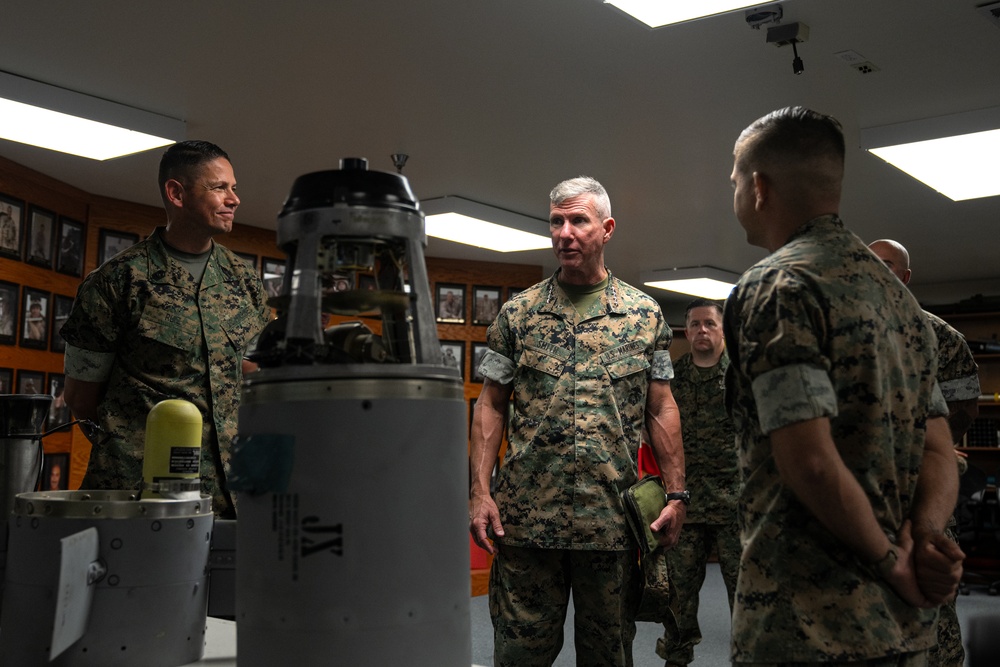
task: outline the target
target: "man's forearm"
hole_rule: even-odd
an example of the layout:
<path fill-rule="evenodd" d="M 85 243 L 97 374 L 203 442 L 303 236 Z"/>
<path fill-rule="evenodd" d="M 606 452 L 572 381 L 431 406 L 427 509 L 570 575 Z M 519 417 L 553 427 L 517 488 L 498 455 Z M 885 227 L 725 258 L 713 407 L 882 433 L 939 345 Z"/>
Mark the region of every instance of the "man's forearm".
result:
<path fill-rule="evenodd" d="M 953 446 L 951 442 L 951 434 L 947 421 L 942 417 L 927 420 L 927 429 L 925 449 L 918 480 L 912 514 L 914 538 L 919 541 L 924 535 L 942 533 L 953 513 L 957 500 L 959 481 Z"/>
<path fill-rule="evenodd" d="M 674 492 L 686 490 L 686 479 L 685 464 L 679 412 L 668 383 L 664 382 L 655 382 L 650 384 L 646 413 L 646 427 L 649 438 L 649 442 L 657 462 L 666 492 Z"/>
<path fill-rule="evenodd" d="M 490 479 L 498 458 L 502 440 L 509 389 L 487 379 L 476 405 L 473 416 L 470 452 L 470 495 L 489 494 Z"/>

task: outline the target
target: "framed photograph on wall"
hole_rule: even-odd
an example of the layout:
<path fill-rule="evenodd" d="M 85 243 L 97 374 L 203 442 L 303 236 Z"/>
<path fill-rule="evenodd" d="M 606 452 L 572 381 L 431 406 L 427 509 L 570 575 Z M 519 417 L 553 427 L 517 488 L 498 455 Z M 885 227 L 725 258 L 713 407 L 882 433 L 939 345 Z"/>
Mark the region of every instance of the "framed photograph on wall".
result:
<path fill-rule="evenodd" d="M 20 347 L 40 349 L 48 349 L 50 307 L 50 293 L 25 286 L 22 292 L 20 339 Z"/>
<path fill-rule="evenodd" d="M 63 426 L 72 420 L 71 412 L 65 400 L 64 394 L 65 382 L 65 375 L 61 373 L 48 373 L 48 392 L 53 398 L 46 421 L 46 430 L 51 430 L 59 426 Z"/>
<path fill-rule="evenodd" d="M 102 228 L 99 232 L 98 257 L 98 265 L 101 265 L 122 251 L 130 247 L 139 241 L 139 235 L 137 234 Z"/>
<path fill-rule="evenodd" d="M 81 278 L 83 272 L 85 244 L 84 224 L 60 215 L 57 239 L 55 268 L 57 272 Z"/>
<path fill-rule="evenodd" d="M 69 472 L 69 453 L 46 453 L 44 457 L 42 477 L 39 491 L 47 491 L 68 490 Z"/>
<path fill-rule="evenodd" d="M 255 254 L 239 252 L 234 251 L 236 255 L 245 261 L 253 268 L 256 270 L 257 266 L 257 257 Z"/>
<path fill-rule="evenodd" d="M 10 368 L 0 368 L 0 394 L 10 394 L 14 393 L 14 371 Z"/>
<path fill-rule="evenodd" d="M 465 353 L 465 341 L 460 341 L 444 340 L 440 341 L 444 364 L 459 370 L 460 375 L 464 381 L 465 375 L 464 369 Z"/>
<path fill-rule="evenodd" d="M 72 309 L 74 298 L 67 296 L 57 294 L 53 294 L 52 312 L 53 312 L 51 333 L 50 338 L 50 349 L 52 352 L 65 353 L 65 341 L 62 337 L 59 332 L 62 326 L 67 320 Z"/>
<path fill-rule="evenodd" d="M 19 295 L 20 287 L 16 284 L 0 280 L 0 344 L 9 345 L 15 345 L 17 328 L 19 321 L 18 317 L 19 311 Z"/>
<path fill-rule="evenodd" d="M 474 286 L 473 291 L 473 316 L 472 323 L 476 325 L 490 325 L 496 317 L 499 310 L 501 291 L 499 287 L 485 286 Z"/>
<path fill-rule="evenodd" d="M 284 261 L 275 258 L 261 257 L 261 274 L 266 293 L 269 298 L 280 296 L 284 278 L 285 266 Z"/>
<path fill-rule="evenodd" d="M 470 381 L 476 383 L 482 383 L 484 378 L 479 371 L 479 366 L 485 353 L 489 349 L 487 343 L 483 342 L 474 342 L 471 347 L 472 355 L 470 374 Z"/>
<path fill-rule="evenodd" d="M 45 375 L 43 372 L 27 370 L 17 370 L 17 394 L 45 394 Z"/>
<path fill-rule="evenodd" d="M 25 205 L 23 201 L 0 193 L 0 256 L 19 260 L 22 258 L 21 251 L 24 226 L 24 211 Z"/>
<path fill-rule="evenodd" d="M 31 205 L 25 240 L 25 254 L 26 262 L 38 266 L 51 269 L 53 265 L 53 252 L 55 232 L 56 217 L 54 213 L 45 209 Z"/>
<path fill-rule="evenodd" d="M 442 283 L 437 283 L 435 287 L 436 321 L 442 323 L 451 323 L 464 324 L 466 320 L 465 295 L 465 285 Z"/>

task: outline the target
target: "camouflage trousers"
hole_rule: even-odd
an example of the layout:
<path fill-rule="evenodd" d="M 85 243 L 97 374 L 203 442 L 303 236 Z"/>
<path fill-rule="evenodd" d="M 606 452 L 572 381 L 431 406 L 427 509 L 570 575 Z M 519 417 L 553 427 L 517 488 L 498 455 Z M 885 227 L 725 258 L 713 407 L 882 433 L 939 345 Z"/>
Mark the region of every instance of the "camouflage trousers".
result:
<path fill-rule="evenodd" d="M 826 667 L 927 667 L 927 651 L 918 651 L 900 655 L 850 662 L 831 662 L 821 663 Z M 733 667 L 816 667 L 817 663 L 801 663 L 797 662 L 777 663 L 748 663 L 739 662 L 733 663 Z"/>
<path fill-rule="evenodd" d="M 564 625 L 571 592 L 574 608 L 574 641 L 578 667 L 632 667 L 632 646 L 636 631 L 634 616 L 638 602 L 640 580 L 636 553 L 631 551 L 602 551 L 520 548 L 497 543 L 499 550 L 494 557 L 490 573 L 489 606 L 494 628 L 494 666 L 499 667 L 551 667 L 562 647 Z"/>
<path fill-rule="evenodd" d="M 965 660 L 965 654 L 955 600 L 940 606 L 937 630 L 937 644 L 928 651 L 927 667 L 963 667 Z M 957 537 L 950 526 L 945 532 L 949 539 L 957 543 Z"/>
<path fill-rule="evenodd" d="M 713 545 L 718 553 L 720 567 L 729 598 L 729 607 L 732 611 L 741 554 L 739 530 L 735 522 L 731 524 L 684 524 L 678 544 L 666 554 L 674 594 L 672 608 L 676 622 L 676 628 L 671 624 L 664 624 L 664 636 L 657 640 L 656 653 L 670 665 L 687 665 L 694 660 L 694 646 L 702 641 L 702 636 L 698 622 L 699 594 L 705 578 L 707 564 Z"/>

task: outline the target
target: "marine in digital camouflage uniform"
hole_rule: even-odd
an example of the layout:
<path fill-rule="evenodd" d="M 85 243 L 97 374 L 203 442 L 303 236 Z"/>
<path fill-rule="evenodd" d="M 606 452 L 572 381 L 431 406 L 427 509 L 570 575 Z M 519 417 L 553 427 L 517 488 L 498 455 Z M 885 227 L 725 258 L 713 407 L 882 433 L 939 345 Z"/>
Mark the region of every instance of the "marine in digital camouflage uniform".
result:
<path fill-rule="evenodd" d="M 716 551 L 731 610 L 737 581 L 741 551 L 736 509 L 740 483 L 732 422 L 726 410 L 724 398 L 724 377 L 730 361 L 724 347 L 722 328 L 722 309 L 717 303 L 704 299 L 697 299 L 687 306 L 685 331 L 692 350 L 677 360 L 671 388 L 680 412 L 684 446 L 687 483 L 692 499 L 678 544 L 666 554 L 675 603 L 671 605 L 676 623 L 664 623 L 664 636 L 657 640 L 656 653 L 666 661 L 666 665 L 687 665 L 694 660 L 694 646 L 701 642 L 702 636 L 698 622 L 699 597 L 712 549 Z"/>
<path fill-rule="evenodd" d="M 229 230 L 238 199 L 234 191 L 235 181 L 228 158 L 213 152 L 219 149 L 208 143 L 208 162 L 178 167 L 167 182 L 175 203 L 168 202 L 168 227 L 157 229 L 147 238 L 104 263 L 81 283 L 71 314 L 60 331 L 66 342 L 67 401 L 76 416 L 94 419 L 103 431 L 95 440 L 82 489 L 137 489 L 141 482 L 146 417 L 153 406 L 166 398 L 180 398 L 194 403 L 202 414 L 203 428 L 201 471 L 203 491 L 213 496 L 213 510 L 222 517 L 234 518 L 234 508 L 225 486 L 218 483 L 228 465 L 231 440 L 236 434 L 244 352 L 267 321 L 269 311 L 261 279 L 245 261 L 210 238 Z M 208 247 L 201 256 L 166 245 L 172 241 L 188 248 L 191 237 Z M 192 142 L 184 142 L 167 151 L 187 150 Z M 203 267 L 200 283 L 192 275 Z M 200 141 L 193 152 L 200 157 Z"/>
<path fill-rule="evenodd" d="M 728 386 L 744 486 L 739 507 L 743 552 L 733 619 L 732 655 L 733 663 L 848 662 L 888 659 L 889 664 L 921 664 L 935 640 L 936 605 L 955 593 L 961 570 L 961 551 L 942 534 L 957 493 L 957 476 L 946 424 L 947 407 L 936 383 L 936 340 L 917 302 L 837 216 L 843 171 L 844 139 L 836 121 L 799 107 L 772 112 L 745 130 L 734 148 L 734 209 L 750 243 L 772 252 L 743 275 L 726 304 L 726 342 L 732 362 Z"/>
<path fill-rule="evenodd" d="M 577 664 L 602 667 L 631 666 L 639 581 L 636 543 L 628 530 L 620 493 L 637 480 L 636 465 L 641 428 L 645 422 L 668 492 L 683 491 L 684 473 L 679 420 L 669 386 L 672 370 L 668 349 L 673 334 L 654 300 L 607 273 L 602 252 L 615 227 L 603 187 L 585 176 L 562 183 L 551 194 L 550 229 L 560 268 L 554 276 L 518 294 L 505 304 L 486 334 L 489 348 L 479 367 L 485 379 L 474 416 L 471 458 L 470 531 L 479 545 L 494 554 L 489 593 L 494 630 L 494 657 L 497 667 L 551 665 L 560 651 L 567 603 L 573 592 Z M 672 499 L 653 525 L 665 547 L 675 544 L 686 511 L 683 502 Z M 510 443 L 497 480 L 495 502 L 489 493 L 489 483 L 505 423 Z"/>
<path fill-rule="evenodd" d="M 924 311 L 938 340 L 938 369 L 937 380 L 949 409 L 949 423 L 953 442 L 960 443 L 969 426 L 978 414 L 978 400 L 981 392 L 977 366 L 972 353 L 963 335 L 934 313 Z M 936 644 L 928 653 L 928 667 L 961 667 L 965 661 L 965 654 L 956 606 L 957 599 L 943 604 L 940 610 Z M 908 285 L 911 276 L 909 254 L 903 245 L 889 238 L 870 243 L 869 247 L 904 285 Z M 946 533 L 954 542 L 958 542 L 952 518 Z M 967 467 L 964 457 L 956 457 L 962 475 Z"/>

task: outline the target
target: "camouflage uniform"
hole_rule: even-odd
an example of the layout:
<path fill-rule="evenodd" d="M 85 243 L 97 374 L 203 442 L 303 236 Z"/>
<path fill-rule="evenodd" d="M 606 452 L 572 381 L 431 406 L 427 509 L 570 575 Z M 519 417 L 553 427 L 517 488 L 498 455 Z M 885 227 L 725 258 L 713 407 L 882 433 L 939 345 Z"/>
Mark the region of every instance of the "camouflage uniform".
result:
<path fill-rule="evenodd" d="M 496 665 L 551 664 L 543 657 L 561 646 L 567 584 L 574 588 L 577 645 L 605 645 L 605 652 L 589 658 L 578 651 L 579 665 L 631 665 L 631 642 L 635 632 L 632 604 L 621 614 L 622 600 L 632 600 L 638 583 L 636 545 L 627 528 L 620 492 L 637 481 L 636 463 L 650 380 L 669 381 L 673 374 L 668 350 L 673 335 L 654 300 L 609 274 L 607 287 L 585 314 L 580 316 L 554 276 L 508 300 L 486 334 L 489 348 L 479 368 L 484 377 L 513 388 L 507 428 L 509 447 L 498 477 L 495 498 L 505 532 L 493 568 L 490 593 L 495 629 Z M 607 583 L 592 585 L 598 574 L 578 561 L 589 558 L 595 565 L 609 557 L 619 563 Z M 548 559 L 550 569 L 512 578 L 514 573 Z M 542 555 L 532 559 L 522 556 L 540 549 L 565 551 L 562 556 Z M 603 596 L 576 596 L 577 587 L 606 591 Z"/>
<path fill-rule="evenodd" d="M 702 640 L 698 620 L 699 593 L 704 581 L 706 566 L 712 547 L 716 547 L 731 609 L 735 591 L 741 552 L 735 506 L 739 492 L 739 476 L 732 423 L 725 409 L 724 392 L 724 377 L 730 362 L 724 351 L 719 362 L 709 369 L 696 366 L 690 353 L 684 355 L 677 362 L 671 388 L 680 412 L 685 456 L 686 482 L 692 497 L 678 545 L 665 553 L 677 602 L 673 607 L 676 624 L 666 623 L 664 636 L 657 641 L 656 653 L 672 665 L 686 665 L 694 660 L 694 646 Z"/>
<path fill-rule="evenodd" d="M 938 316 L 924 311 L 938 339 L 938 371 L 937 380 L 946 401 L 960 401 L 978 398 L 981 393 L 977 365 L 963 335 Z M 956 607 L 956 599 L 941 606 L 937 634 L 937 644 L 928 652 L 928 667 L 961 667 L 964 663 L 965 655 Z M 957 543 L 957 538 L 950 525 L 947 535 Z M 965 460 L 960 458 L 960 469 Z"/>
<path fill-rule="evenodd" d="M 803 225 L 784 246 L 746 272 L 727 303 L 724 326 L 732 363 L 729 384 L 743 486 L 738 510 L 744 548 L 733 616 L 732 658 L 734 662 L 804 662 L 857 661 L 900 653 L 923 652 L 933 644 L 937 611 L 914 608 L 901 599 L 810 513 L 780 481 L 767 435 L 777 428 L 813 418 L 827 417 L 839 455 L 867 494 L 877 519 L 891 540 L 909 514 L 924 449 L 925 419 L 948 414 L 936 382 L 936 339 L 916 301 L 836 216 L 822 216 Z"/>
<path fill-rule="evenodd" d="M 149 238 L 117 255 L 89 275 L 80 287 L 70 315 L 60 332 L 67 343 L 87 351 L 116 354 L 99 412 L 100 425 L 105 432 L 94 446 L 82 488 L 97 489 L 137 489 L 142 479 L 142 457 L 147 413 L 157 402 L 169 398 L 181 398 L 196 404 L 203 416 L 203 440 L 201 468 L 203 490 L 212 495 L 215 512 L 227 515 L 226 492 L 216 483 L 219 467 L 228 467 L 229 449 L 237 428 L 237 414 L 242 382 L 242 357 L 252 339 L 261 331 L 269 316 L 262 284 L 252 267 L 226 248 L 215 242 L 199 287 L 193 283 L 191 273 L 169 257 L 157 229 Z M 88 368 L 66 368 L 67 375 L 83 380 L 101 381 L 88 376 Z"/>

